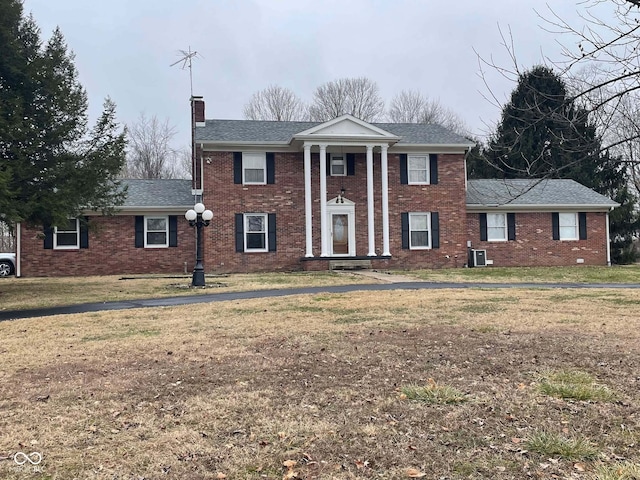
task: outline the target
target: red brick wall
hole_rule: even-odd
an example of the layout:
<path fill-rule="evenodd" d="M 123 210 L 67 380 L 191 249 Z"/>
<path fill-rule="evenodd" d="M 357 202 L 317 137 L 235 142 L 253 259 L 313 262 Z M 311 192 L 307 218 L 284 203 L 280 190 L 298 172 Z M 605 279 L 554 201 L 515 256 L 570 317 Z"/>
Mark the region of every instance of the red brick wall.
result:
<path fill-rule="evenodd" d="M 479 213 L 467 213 L 468 238 L 472 243 L 472 249 L 487 249 L 487 259 L 493 260 L 493 266 L 569 266 L 577 264 L 577 259 L 583 259 L 585 265 L 607 265 L 606 236 L 606 213 L 587 213 L 587 240 L 564 241 L 552 240 L 552 215 L 550 211 L 540 213 L 516 213 L 516 241 L 496 242 L 480 241 Z"/>
<path fill-rule="evenodd" d="M 302 268 L 300 259 L 305 255 L 304 161 L 302 153 L 275 153 L 275 185 L 246 185 L 233 184 L 233 154 L 229 152 L 207 152 L 203 154 L 212 161 L 204 164 L 204 204 L 214 212 L 212 226 L 206 231 L 207 271 L 242 272 L 277 270 L 298 270 Z M 464 155 L 439 155 L 439 185 L 400 185 L 399 155 L 390 154 L 388 158 L 389 170 L 390 249 L 393 256 L 388 267 L 400 268 L 462 266 L 466 261 L 466 208 L 464 186 Z M 356 255 L 365 257 L 368 253 L 367 216 L 366 156 L 364 151 L 356 154 L 355 176 L 327 177 L 327 200 L 336 197 L 343 186 L 347 200 L 355 202 L 356 228 Z M 235 253 L 235 213 L 277 213 L 277 251 L 265 253 Z M 431 250 L 402 250 L 401 212 L 438 211 L 440 215 L 440 248 Z M 318 154 L 312 154 L 313 238 L 313 254 L 319 258 L 321 245 L 319 192 L 320 172 Z M 374 185 L 376 252 L 382 254 L 381 175 L 379 154 L 374 154 Z"/>
<path fill-rule="evenodd" d="M 27 277 L 48 276 L 98 275 L 159 273 L 164 274 L 184 273 L 184 262 L 187 262 L 188 271 L 192 271 L 195 263 L 195 238 L 193 230 L 183 216 L 178 216 L 178 247 L 148 249 L 135 247 L 135 216 L 113 216 L 111 217 L 90 217 L 89 248 L 85 249 L 63 250 L 44 249 L 42 229 L 21 228 L 21 275 Z"/>

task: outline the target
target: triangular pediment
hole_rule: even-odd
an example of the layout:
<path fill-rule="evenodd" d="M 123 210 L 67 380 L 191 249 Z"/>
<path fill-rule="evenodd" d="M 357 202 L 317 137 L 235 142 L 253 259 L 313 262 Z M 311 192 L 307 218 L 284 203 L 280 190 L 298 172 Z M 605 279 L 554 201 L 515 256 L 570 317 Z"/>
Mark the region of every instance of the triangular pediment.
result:
<path fill-rule="evenodd" d="M 357 118 L 350 115 L 345 115 L 315 126 L 309 129 L 294 135 L 295 139 L 307 140 L 318 139 L 369 140 L 376 140 L 397 141 L 399 138 L 395 135 Z"/>

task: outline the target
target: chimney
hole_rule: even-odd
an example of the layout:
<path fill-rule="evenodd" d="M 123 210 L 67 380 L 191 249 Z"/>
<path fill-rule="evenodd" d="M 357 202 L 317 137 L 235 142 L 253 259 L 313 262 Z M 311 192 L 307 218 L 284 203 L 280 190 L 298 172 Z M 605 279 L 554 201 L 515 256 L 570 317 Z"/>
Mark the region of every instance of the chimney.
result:
<path fill-rule="evenodd" d="M 192 191 L 193 195 L 202 195 L 203 189 L 202 168 L 202 153 L 201 146 L 196 145 L 196 137 L 195 132 L 197 127 L 203 127 L 206 125 L 205 120 L 205 104 L 202 96 L 191 96 L 191 103 L 192 125 Z"/>
<path fill-rule="evenodd" d="M 192 109 L 193 121 L 195 122 L 195 126 L 205 126 L 205 104 L 202 96 L 191 96 Z"/>

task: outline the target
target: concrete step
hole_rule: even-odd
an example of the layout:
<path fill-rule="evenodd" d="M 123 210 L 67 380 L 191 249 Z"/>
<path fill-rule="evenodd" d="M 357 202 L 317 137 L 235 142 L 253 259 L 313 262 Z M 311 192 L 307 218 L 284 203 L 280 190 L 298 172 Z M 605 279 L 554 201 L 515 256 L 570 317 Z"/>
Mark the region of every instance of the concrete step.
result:
<path fill-rule="evenodd" d="M 371 269 L 372 265 L 371 260 L 353 260 L 346 259 L 342 260 L 330 260 L 329 265 L 329 270 L 350 270 L 367 269 Z"/>

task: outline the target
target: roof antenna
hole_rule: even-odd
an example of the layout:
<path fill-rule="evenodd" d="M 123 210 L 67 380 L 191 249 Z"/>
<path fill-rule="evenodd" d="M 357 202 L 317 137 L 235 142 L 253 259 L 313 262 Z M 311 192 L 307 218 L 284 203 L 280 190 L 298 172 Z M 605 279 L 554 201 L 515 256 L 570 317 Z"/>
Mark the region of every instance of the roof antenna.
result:
<path fill-rule="evenodd" d="M 192 64 L 192 59 L 197 57 L 198 58 L 202 57 L 195 51 L 192 52 L 189 45 L 188 51 L 182 50 L 178 50 L 179 54 L 183 56 L 181 59 L 175 62 L 170 65 L 171 67 L 176 65 L 182 63 L 181 69 L 189 68 L 190 77 L 190 89 L 191 97 L 193 97 L 193 87 Z"/>

